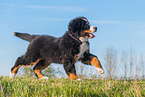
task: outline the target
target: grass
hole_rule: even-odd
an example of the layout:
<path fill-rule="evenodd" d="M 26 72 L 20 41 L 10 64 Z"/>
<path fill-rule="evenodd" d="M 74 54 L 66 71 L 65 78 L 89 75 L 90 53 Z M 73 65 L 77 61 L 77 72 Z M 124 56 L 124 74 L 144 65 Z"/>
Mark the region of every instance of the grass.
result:
<path fill-rule="evenodd" d="M 121 96 L 130 97 L 145 97 L 145 80 L 133 81 L 114 80 L 98 79 L 91 80 L 85 79 L 82 81 L 72 81 L 68 79 L 56 79 L 42 80 L 34 78 L 17 77 L 13 79 L 7 78 L 9 77 L 2 77 L 4 76 L 0 77 L 0 96 L 3 97 L 45 97 L 99 97 L 123 97 Z"/>

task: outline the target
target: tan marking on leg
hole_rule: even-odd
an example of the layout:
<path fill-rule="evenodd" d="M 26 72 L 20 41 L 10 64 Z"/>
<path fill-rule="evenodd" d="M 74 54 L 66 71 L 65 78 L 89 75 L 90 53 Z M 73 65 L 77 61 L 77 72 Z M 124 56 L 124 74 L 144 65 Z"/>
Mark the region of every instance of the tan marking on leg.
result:
<path fill-rule="evenodd" d="M 41 64 L 36 65 L 34 72 L 37 74 L 38 78 L 43 78 L 43 76 L 41 72 L 42 70 L 48 67 L 51 63 L 50 63 L 47 61 L 45 61 L 45 66 L 41 66 Z"/>
<path fill-rule="evenodd" d="M 95 56 L 91 61 L 91 65 L 93 65 L 97 68 L 102 68 L 102 67 L 99 61 Z"/>
<path fill-rule="evenodd" d="M 28 65 L 22 65 L 20 66 L 26 67 L 31 66 L 38 63 L 40 60 L 43 60 L 41 59 L 36 60 L 38 61 L 32 62 Z"/>
<path fill-rule="evenodd" d="M 18 69 L 22 66 L 18 65 L 20 66 L 14 68 L 11 72 L 11 73 L 15 73 L 15 75 L 18 71 Z"/>
<path fill-rule="evenodd" d="M 78 78 L 74 73 L 70 73 L 69 76 L 69 77 L 71 80 L 78 79 Z"/>
<path fill-rule="evenodd" d="M 15 73 L 15 75 L 18 71 L 18 70 L 21 66 L 26 67 L 33 65 L 38 63 L 41 59 L 39 59 L 35 62 L 33 62 L 29 65 L 23 65 L 23 64 L 16 67 L 11 71 L 11 73 Z"/>
<path fill-rule="evenodd" d="M 36 64 L 41 60 L 43 59 L 39 59 L 36 61 L 31 63 L 30 65 L 32 65 Z"/>
<path fill-rule="evenodd" d="M 91 61 L 91 65 L 94 65 L 95 66 L 97 71 L 101 74 L 105 73 L 104 72 L 104 71 L 99 61 L 95 56 Z"/>
<path fill-rule="evenodd" d="M 43 75 L 42 75 L 40 70 L 35 70 L 33 71 L 37 74 L 38 78 L 43 78 Z"/>

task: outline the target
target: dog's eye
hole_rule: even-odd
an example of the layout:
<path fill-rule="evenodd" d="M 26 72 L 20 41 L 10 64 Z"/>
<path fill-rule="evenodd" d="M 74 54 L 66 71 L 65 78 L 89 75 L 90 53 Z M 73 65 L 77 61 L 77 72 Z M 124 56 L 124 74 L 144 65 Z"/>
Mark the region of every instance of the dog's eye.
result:
<path fill-rule="evenodd" d="M 89 26 L 88 25 L 88 23 L 86 23 L 85 27 Z"/>
<path fill-rule="evenodd" d="M 88 25 L 83 26 L 86 28 L 87 26 Z"/>
<path fill-rule="evenodd" d="M 88 23 L 86 23 L 84 27 L 88 27 Z"/>
<path fill-rule="evenodd" d="M 90 28 L 89 27 L 88 23 L 87 25 L 84 25 L 85 30 L 86 29 Z"/>

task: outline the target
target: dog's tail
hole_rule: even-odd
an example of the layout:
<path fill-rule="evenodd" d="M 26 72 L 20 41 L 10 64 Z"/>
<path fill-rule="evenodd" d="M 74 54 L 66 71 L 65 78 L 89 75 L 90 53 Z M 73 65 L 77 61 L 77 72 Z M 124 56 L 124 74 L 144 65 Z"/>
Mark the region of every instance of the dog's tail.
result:
<path fill-rule="evenodd" d="M 30 42 L 35 38 L 39 35 L 32 35 L 25 33 L 13 32 L 12 33 L 12 34 L 22 39 Z"/>

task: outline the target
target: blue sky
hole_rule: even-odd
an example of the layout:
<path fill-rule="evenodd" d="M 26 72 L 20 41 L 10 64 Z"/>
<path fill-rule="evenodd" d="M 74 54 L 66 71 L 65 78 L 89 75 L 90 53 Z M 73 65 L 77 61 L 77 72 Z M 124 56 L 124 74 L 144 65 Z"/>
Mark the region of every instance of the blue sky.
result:
<path fill-rule="evenodd" d="M 145 0 L 119 0 L 121 1 L 113 0 L 0 0 L 0 45 L 1 43 L 0 50 L 0 75 L 9 75 L 10 69 L 13 65 L 18 56 L 23 55 L 26 51 L 28 44 L 29 43 L 14 36 L 10 33 L 16 31 L 28 33 L 33 34 L 38 34 L 42 35 L 46 34 L 58 37 L 62 36 L 67 30 L 68 25 L 69 21 L 79 16 L 85 16 L 89 20 L 91 25 L 98 27 L 98 31 L 95 34 L 96 37 L 90 40 L 91 48 L 91 53 L 97 55 L 102 62 L 103 60 L 104 51 L 107 47 L 112 46 L 119 52 L 130 49 L 132 47 L 139 53 L 145 54 L 145 43 L 144 45 L 145 39 Z"/>

